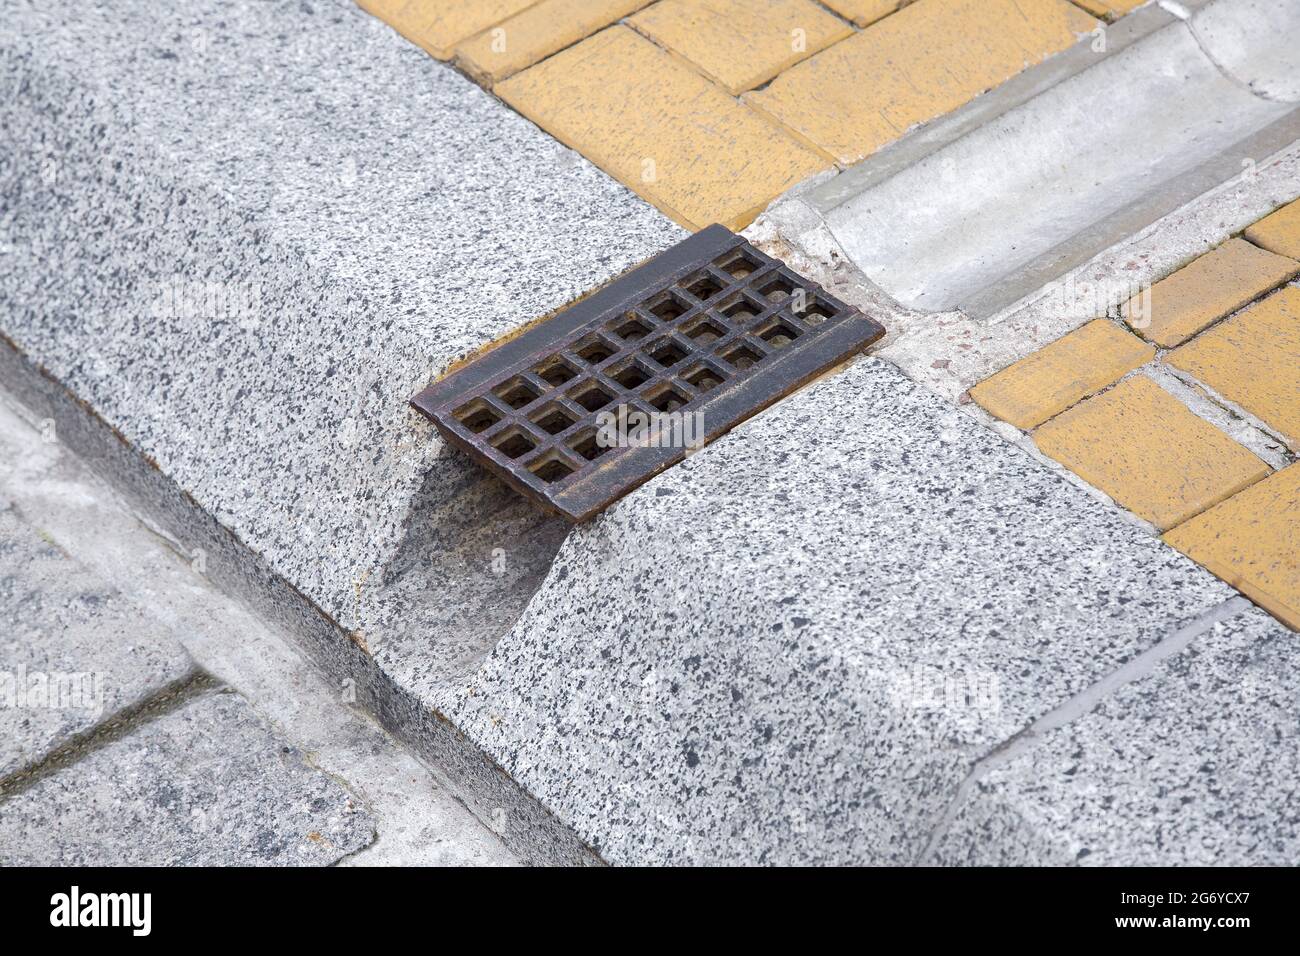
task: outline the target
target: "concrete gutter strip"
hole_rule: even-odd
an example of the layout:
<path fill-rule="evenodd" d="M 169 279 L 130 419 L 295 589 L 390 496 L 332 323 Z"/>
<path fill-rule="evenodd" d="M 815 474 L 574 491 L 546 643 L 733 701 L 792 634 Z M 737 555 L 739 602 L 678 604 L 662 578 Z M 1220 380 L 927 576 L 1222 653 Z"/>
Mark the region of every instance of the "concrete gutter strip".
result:
<path fill-rule="evenodd" d="M 866 277 L 905 307 L 937 312 L 958 308 L 975 318 L 986 318 L 1241 170 L 1243 161 L 1259 162 L 1300 135 L 1292 77 L 1300 68 L 1300 8 L 1281 0 L 1215 0 L 1184 23 L 1156 8 L 1143 9 L 1140 24 L 1121 30 L 1120 43 L 1098 61 L 953 141 L 899 169 L 898 160 L 888 156 L 813 189 L 802 198 L 821 217 L 834 240 Z M 1081 62 L 1084 51 L 1070 51 Z"/>

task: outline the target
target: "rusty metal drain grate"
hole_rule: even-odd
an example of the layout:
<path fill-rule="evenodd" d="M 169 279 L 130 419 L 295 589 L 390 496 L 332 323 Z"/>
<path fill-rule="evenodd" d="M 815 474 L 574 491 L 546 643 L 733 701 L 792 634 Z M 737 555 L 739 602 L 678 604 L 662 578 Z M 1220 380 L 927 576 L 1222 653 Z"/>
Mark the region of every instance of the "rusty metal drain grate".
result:
<path fill-rule="evenodd" d="M 723 227 L 714 224 L 585 299 L 497 347 L 424 389 L 411 403 L 432 419 L 442 434 L 526 496 L 575 521 L 585 520 L 651 477 L 879 338 L 885 329 Z"/>

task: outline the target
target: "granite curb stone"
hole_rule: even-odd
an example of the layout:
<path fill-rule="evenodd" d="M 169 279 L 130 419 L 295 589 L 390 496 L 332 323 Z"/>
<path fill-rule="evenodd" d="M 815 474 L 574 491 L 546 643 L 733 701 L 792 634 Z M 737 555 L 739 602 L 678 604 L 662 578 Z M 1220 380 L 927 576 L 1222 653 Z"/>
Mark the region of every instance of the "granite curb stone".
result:
<path fill-rule="evenodd" d="M 462 690 L 440 706 L 472 739 L 613 863 L 906 863 L 915 861 L 972 763 L 1037 718 L 1234 592 L 1127 519 L 880 360 L 865 359 L 780 403 L 631 494 L 567 538 L 546 580 L 516 625 Z"/>
<path fill-rule="evenodd" d="M 1300 718 L 1300 678 L 1294 667 L 1294 635 L 1262 611 L 1253 608 L 1216 625 L 1179 654 L 1158 664 L 1150 674 L 1120 689 L 1087 714 L 1047 734 L 1038 745 L 983 778 L 938 845 L 934 863 L 979 865 L 1222 866 L 1294 865 L 1300 853 L 1300 801 L 1295 783 L 1300 772 L 1294 733 Z"/>

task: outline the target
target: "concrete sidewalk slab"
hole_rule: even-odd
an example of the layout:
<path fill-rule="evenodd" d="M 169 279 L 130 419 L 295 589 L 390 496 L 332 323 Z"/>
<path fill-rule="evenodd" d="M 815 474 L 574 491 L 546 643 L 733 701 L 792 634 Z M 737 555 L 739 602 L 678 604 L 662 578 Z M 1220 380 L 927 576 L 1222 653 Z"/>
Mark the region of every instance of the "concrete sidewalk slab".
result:
<path fill-rule="evenodd" d="M 434 773 L 355 706 L 349 684 L 335 682 L 319 673 L 292 645 L 293 639 L 250 612 L 244 600 L 220 592 L 206 576 L 203 564 L 182 553 L 160 528 L 143 517 L 63 445 L 43 440 L 39 422 L 27 421 L 0 391 L 0 463 L 0 500 L 8 497 L 26 522 L 40 528 L 43 536 L 138 605 L 173 636 L 213 680 L 238 692 L 285 743 L 309 754 L 313 767 L 343 782 L 363 802 L 379 835 L 374 845 L 348 858 L 348 865 L 499 865 L 517 862 L 493 832 L 478 820 Z M 157 713 L 157 699 L 138 718 Z"/>
<path fill-rule="evenodd" d="M 12 510 L 0 510 L 0 780 L 40 763 L 53 752 L 121 711 L 136 707 L 195 676 L 198 671 L 190 657 L 166 629 L 129 600 L 28 526 Z"/>
<path fill-rule="evenodd" d="M 904 863 L 916 860 L 971 765 L 1040 715 L 1232 595 L 1225 585 L 886 363 L 865 359 L 787 399 L 638 490 L 568 538 L 538 595 L 481 669 L 443 709 L 517 780 L 540 798 L 612 863 Z"/>
<path fill-rule="evenodd" d="M 76 763 L 0 802 L 0 864 L 8 866 L 177 866 L 326 865 L 368 845 L 375 837 L 370 817 L 336 781 L 311 767 L 304 755 L 270 733 L 236 694 L 208 693 L 88 754 Z"/>
<path fill-rule="evenodd" d="M 1300 800 L 1295 785 L 1300 766 L 1294 731 L 1300 718 L 1300 678 L 1294 666 L 1296 637 L 1260 610 L 1255 609 L 1217 625 L 1183 651 L 1066 725 L 1053 730 L 1009 762 L 990 771 L 959 810 L 930 862 L 951 865 L 1245 866 L 1293 866 L 1300 852 Z"/>

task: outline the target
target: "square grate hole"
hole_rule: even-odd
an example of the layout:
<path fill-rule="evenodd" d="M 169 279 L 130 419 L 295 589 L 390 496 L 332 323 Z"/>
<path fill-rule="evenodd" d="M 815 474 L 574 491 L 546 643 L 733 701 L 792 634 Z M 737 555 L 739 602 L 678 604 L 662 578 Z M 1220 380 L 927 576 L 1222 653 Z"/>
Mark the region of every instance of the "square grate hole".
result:
<path fill-rule="evenodd" d="M 626 342 L 636 342 L 644 338 L 651 333 L 652 329 L 641 319 L 632 316 L 624 319 L 617 323 L 612 331 L 617 337 Z"/>
<path fill-rule="evenodd" d="M 598 365 L 614 355 L 617 351 L 616 347 L 600 336 L 591 336 L 578 343 L 574 350 L 575 354 L 583 361 L 590 365 Z"/>
<path fill-rule="evenodd" d="M 509 408 L 518 410 L 530 405 L 540 397 L 540 392 L 529 383 L 521 378 L 514 378 L 498 386 L 494 391 Z"/>
<path fill-rule="evenodd" d="M 589 412 L 596 412 L 610 404 L 613 400 L 613 396 L 608 393 L 605 389 L 595 382 L 585 382 L 573 391 L 570 396 L 575 403 L 581 406 Z"/>
<path fill-rule="evenodd" d="M 746 370 L 757 364 L 764 357 L 751 346 L 743 343 L 727 351 L 720 357 L 734 367 L 740 370 Z"/>
<path fill-rule="evenodd" d="M 529 466 L 529 470 L 543 482 L 550 484 L 563 480 L 573 474 L 577 469 L 562 455 L 555 450 L 542 455 Z"/>
<path fill-rule="evenodd" d="M 609 453 L 612 449 L 601 444 L 599 432 L 595 429 L 588 429 L 572 440 L 570 447 L 586 461 L 594 461 L 601 456 Z"/>
<path fill-rule="evenodd" d="M 720 371 L 708 365 L 702 365 L 688 372 L 683 376 L 683 380 L 699 393 L 708 392 L 722 384 L 726 376 Z"/>
<path fill-rule="evenodd" d="M 724 287 L 714 276 L 708 273 L 688 279 L 684 287 L 694 297 L 702 301 L 707 301 L 722 292 Z"/>
<path fill-rule="evenodd" d="M 601 447 L 603 417 L 623 408 L 658 414 L 698 405 L 708 418 L 706 433 L 717 436 L 860 350 L 884 333 L 881 327 L 724 228 L 713 225 L 568 308 L 502 342 L 422 391 L 413 401 L 446 438 L 535 502 L 577 521 L 590 517 L 649 477 L 681 459 L 689 451 L 670 440 Z"/>
<path fill-rule="evenodd" d="M 650 300 L 645 306 L 646 310 L 661 322 L 670 323 L 675 321 L 687 313 L 690 308 L 684 301 L 671 294 L 665 294 Z"/>
<path fill-rule="evenodd" d="M 652 344 L 650 355 L 653 360 L 661 366 L 668 368 L 682 361 L 688 355 L 688 350 L 674 340 L 670 339 Z"/>
<path fill-rule="evenodd" d="M 577 419 L 560 406 L 552 405 L 544 408 L 539 412 L 532 419 L 539 428 L 552 436 L 563 432 L 576 423 Z"/>
<path fill-rule="evenodd" d="M 779 275 L 759 284 L 758 293 L 771 302 L 782 302 L 790 298 L 794 293 L 796 286 L 783 276 Z"/>
<path fill-rule="evenodd" d="M 511 428 L 493 440 L 492 444 L 495 449 L 509 459 L 517 459 L 527 454 L 537 447 L 535 441 L 520 428 Z"/>
<path fill-rule="evenodd" d="M 704 346 L 709 345 L 725 336 L 726 331 L 716 320 L 705 318 L 694 323 L 688 328 L 684 330 L 684 334 L 697 346 Z"/>
<path fill-rule="evenodd" d="M 608 375 L 612 380 L 621 387 L 629 391 L 635 390 L 652 378 L 654 374 L 638 362 L 632 361 Z"/>
<path fill-rule="evenodd" d="M 718 268 L 729 275 L 734 280 L 742 280 L 748 277 L 762 267 L 762 263 L 742 249 L 722 257 L 715 263 Z"/>
<path fill-rule="evenodd" d="M 688 403 L 689 398 L 674 386 L 670 385 L 662 385 L 650 390 L 646 395 L 646 399 L 651 406 L 661 412 L 671 412 L 679 409 Z"/>
<path fill-rule="evenodd" d="M 743 296 L 723 306 L 719 312 L 734 326 L 744 327 L 755 321 L 764 310 L 764 306 L 759 304 L 747 297 Z"/>
<path fill-rule="evenodd" d="M 487 430 L 501 420 L 501 416 L 486 402 L 480 399 L 466 404 L 454 412 L 454 416 L 463 427 L 476 434 Z"/>
<path fill-rule="evenodd" d="M 820 301 L 813 300 L 806 303 L 803 309 L 791 309 L 793 314 L 809 325 L 819 325 L 835 316 L 835 311 Z"/>
<path fill-rule="evenodd" d="M 778 320 L 771 323 L 758 333 L 760 339 L 777 349 L 785 348 L 802 334 L 794 325 L 784 320 Z"/>
<path fill-rule="evenodd" d="M 578 376 L 578 372 L 568 362 L 562 359 L 556 358 L 542 363 L 535 370 L 537 376 L 552 387 L 560 387 Z"/>

